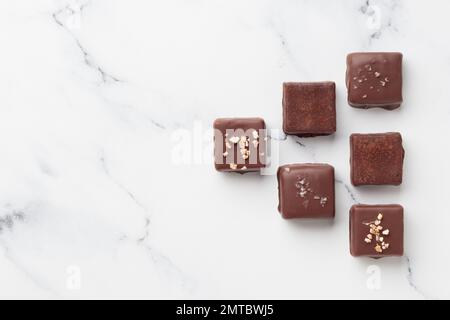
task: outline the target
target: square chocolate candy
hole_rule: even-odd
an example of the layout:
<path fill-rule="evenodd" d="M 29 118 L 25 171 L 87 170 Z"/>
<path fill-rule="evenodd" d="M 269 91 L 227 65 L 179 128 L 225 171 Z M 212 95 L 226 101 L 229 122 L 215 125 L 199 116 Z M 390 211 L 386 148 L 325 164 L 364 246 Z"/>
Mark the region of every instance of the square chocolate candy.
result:
<path fill-rule="evenodd" d="M 350 148 L 351 156 L 350 160 L 351 170 L 351 181 L 354 186 L 364 185 L 400 185 L 402 182 L 404 151 L 402 144 L 402 138 L 400 133 L 381 133 L 379 134 L 352 134 L 350 137 Z"/>
<path fill-rule="evenodd" d="M 259 171 L 265 167 L 267 134 L 266 133 L 266 126 L 264 120 L 260 118 L 221 118 L 214 121 L 214 142 L 215 166 L 216 170 L 223 172 L 232 172 L 245 173 L 255 171 Z"/>
<path fill-rule="evenodd" d="M 278 169 L 279 201 L 279 211 L 285 219 L 298 218 L 334 218 L 335 214 L 335 191 L 334 168 L 326 164 L 293 164 L 283 166 Z"/>
<path fill-rule="evenodd" d="M 333 134 L 336 130 L 336 110 L 335 103 L 336 99 L 334 82 L 317 82 L 313 83 L 284 83 L 283 88 L 283 129 L 286 134 L 295 135 L 302 137 L 309 137 Z"/>
<path fill-rule="evenodd" d="M 400 107 L 403 100 L 402 95 L 402 54 L 395 52 L 367 52 L 365 53 L 352 53 L 347 56 L 347 64 L 346 83 L 348 91 L 348 103 L 352 106 L 358 108 L 371 108 L 378 107 L 390 110 Z"/>
<path fill-rule="evenodd" d="M 391 205 L 354 205 L 350 211 L 350 253 L 354 256 L 365 256 L 377 258 L 388 256 L 402 256 L 404 249 L 403 236 L 404 238 L 404 219 L 403 206 L 393 204 Z"/>

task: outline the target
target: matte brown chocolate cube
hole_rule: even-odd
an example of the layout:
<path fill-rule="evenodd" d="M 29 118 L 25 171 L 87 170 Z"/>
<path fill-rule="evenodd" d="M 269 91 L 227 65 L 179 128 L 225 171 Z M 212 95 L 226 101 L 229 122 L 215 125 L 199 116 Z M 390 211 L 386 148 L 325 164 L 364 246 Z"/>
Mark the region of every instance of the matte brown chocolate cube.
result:
<path fill-rule="evenodd" d="M 381 133 L 377 134 L 352 134 L 350 137 L 350 150 L 351 156 L 350 160 L 351 168 L 351 181 L 354 186 L 364 185 L 400 185 L 402 182 L 403 169 L 404 151 L 402 144 L 402 138 L 400 133 Z"/>
<path fill-rule="evenodd" d="M 403 100 L 402 95 L 402 62 L 403 54 L 396 52 L 367 52 L 363 53 L 352 53 L 347 56 L 347 64 L 346 83 L 348 91 L 348 103 L 352 106 L 358 108 L 371 108 L 378 107 L 390 110 L 400 107 Z"/>
<path fill-rule="evenodd" d="M 317 82 L 313 83 L 284 83 L 283 88 L 283 129 L 286 134 L 295 135 L 302 137 L 309 137 L 333 134 L 336 130 L 335 86 L 335 82 Z"/>
<path fill-rule="evenodd" d="M 326 164 L 293 164 L 283 166 L 278 169 L 279 201 L 279 211 L 285 219 L 298 218 L 334 218 L 335 214 L 335 191 L 334 168 Z"/>
<path fill-rule="evenodd" d="M 402 256 L 404 251 L 404 216 L 403 207 L 395 204 L 387 205 L 360 205 L 353 205 L 350 211 L 350 253 L 354 256 L 366 256 L 375 258 L 379 258 L 389 256 Z"/>
<path fill-rule="evenodd" d="M 226 172 L 233 172 L 244 173 L 258 171 L 265 167 L 266 151 L 266 139 L 267 141 L 266 126 L 264 120 L 260 118 L 221 118 L 214 121 L 214 141 L 215 167 L 217 171 Z"/>

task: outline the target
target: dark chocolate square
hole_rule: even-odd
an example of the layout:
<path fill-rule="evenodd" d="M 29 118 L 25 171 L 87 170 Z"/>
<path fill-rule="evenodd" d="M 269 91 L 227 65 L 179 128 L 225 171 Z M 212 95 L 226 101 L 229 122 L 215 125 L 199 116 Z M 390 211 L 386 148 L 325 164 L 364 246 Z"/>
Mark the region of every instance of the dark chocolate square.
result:
<path fill-rule="evenodd" d="M 234 172 L 243 173 L 255 171 L 259 171 L 265 167 L 267 134 L 264 120 L 260 118 L 221 118 L 214 121 L 214 142 L 215 166 L 216 170 L 223 172 Z"/>
<path fill-rule="evenodd" d="M 335 191 L 334 168 L 326 164 L 293 164 L 283 166 L 278 169 L 279 201 L 279 211 L 285 219 L 298 218 L 334 218 L 335 214 Z"/>
<path fill-rule="evenodd" d="M 351 156 L 350 160 L 351 168 L 351 181 L 354 186 L 364 185 L 400 185 L 402 182 L 404 151 L 402 144 L 402 138 L 400 133 L 381 133 L 379 134 L 352 134 L 350 137 L 350 148 Z"/>
<path fill-rule="evenodd" d="M 353 205 L 350 211 L 350 253 L 354 256 L 365 256 L 377 258 L 388 256 L 402 256 L 404 249 L 404 219 L 403 206 L 393 204 L 391 205 Z"/>
<path fill-rule="evenodd" d="M 283 129 L 286 134 L 295 135 L 303 137 L 309 137 L 333 134 L 336 130 L 335 86 L 335 82 L 318 82 L 314 83 L 284 83 L 283 88 Z"/>
<path fill-rule="evenodd" d="M 371 108 L 378 107 L 390 110 L 400 107 L 403 100 L 402 95 L 402 54 L 395 52 L 367 52 L 365 53 L 352 53 L 347 56 L 347 66 L 346 81 L 348 92 L 348 103 L 352 106 L 358 108 Z"/>

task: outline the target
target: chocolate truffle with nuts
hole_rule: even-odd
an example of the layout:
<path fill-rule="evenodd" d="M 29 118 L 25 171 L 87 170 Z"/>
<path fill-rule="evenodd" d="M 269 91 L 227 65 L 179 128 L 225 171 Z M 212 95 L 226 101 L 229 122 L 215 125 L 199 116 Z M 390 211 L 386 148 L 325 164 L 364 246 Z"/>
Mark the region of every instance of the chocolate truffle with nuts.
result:
<path fill-rule="evenodd" d="M 352 53 L 347 56 L 347 65 L 346 82 L 348 93 L 348 102 L 352 107 L 361 108 L 373 108 L 378 107 L 390 110 L 400 107 L 403 100 L 402 95 L 402 54 L 395 52 L 365 52 L 363 53 Z"/>
<path fill-rule="evenodd" d="M 215 167 L 217 171 L 226 172 L 231 172 L 244 173 L 258 171 L 265 167 L 267 134 L 266 133 L 266 126 L 264 120 L 260 118 L 221 118 L 214 121 L 214 143 Z"/>
<path fill-rule="evenodd" d="M 278 170 L 279 206 L 278 208 L 283 218 L 289 219 L 296 218 L 334 218 L 335 214 L 335 191 L 334 168 L 326 164 L 293 164 L 282 166 Z"/>
<path fill-rule="evenodd" d="M 403 207 L 395 204 L 387 205 L 364 205 L 360 204 L 352 206 L 350 210 L 350 254 L 356 257 L 361 256 L 366 256 L 375 258 L 379 258 L 389 256 L 403 256 L 404 246 L 403 240 L 404 236 L 404 218 Z"/>

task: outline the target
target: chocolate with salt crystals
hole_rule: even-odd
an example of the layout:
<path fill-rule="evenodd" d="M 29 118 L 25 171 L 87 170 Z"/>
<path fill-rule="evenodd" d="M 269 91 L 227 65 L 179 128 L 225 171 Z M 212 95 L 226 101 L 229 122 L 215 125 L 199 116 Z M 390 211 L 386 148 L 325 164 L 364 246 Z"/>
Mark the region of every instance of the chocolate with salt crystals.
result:
<path fill-rule="evenodd" d="M 375 258 L 379 258 L 389 256 L 402 256 L 404 249 L 404 218 L 403 207 L 397 204 L 383 205 L 364 205 L 361 204 L 352 206 L 350 210 L 350 254 L 356 257 L 361 256 L 366 256 Z"/>
<path fill-rule="evenodd" d="M 296 218 L 334 218 L 335 214 L 335 189 L 334 168 L 326 164 L 292 164 L 290 165 L 281 166 L 278 170 L 279 206 L 278 208 L 283 218 L 289 219 Z"/>
<path fill-rule="evenodd" d="M 402 54 L 397 52 L 360 52 L 347 55 L 347 65 L 346 82 L 348 93 L 348 103 L 352 106 L 358 108 L 373 108 L 378 107 L 390 110 L 400 107 L 403 100 L 402 95 Z"/>
<path fill-rule="evenodd" d="M 264 120 L 260 118 L 221 118 L 214 121 L 214 141 L 215 167 L 217 171 L 226 172 L 234 172 L 243 173 L 259 171 L 266 166 L 266 144 L 267 139 L 266 126 Z"/>

